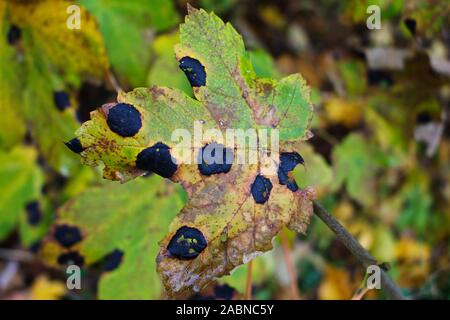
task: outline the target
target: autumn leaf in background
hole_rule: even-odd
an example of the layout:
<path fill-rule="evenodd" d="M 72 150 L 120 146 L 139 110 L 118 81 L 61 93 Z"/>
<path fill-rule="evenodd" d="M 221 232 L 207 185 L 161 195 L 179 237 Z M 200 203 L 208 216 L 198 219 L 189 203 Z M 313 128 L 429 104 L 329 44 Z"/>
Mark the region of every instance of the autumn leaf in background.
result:
<path fill-rule="evenodd" d="M 48 212 L 44 206 L 45 202 L 41 194 L 41 190 L 44 179 L 43 175 L 36 163 L 37 152 L 32 148 L 22 147 L 18 146 L 7 152 L 0 152 L 0 160 L 2 164 L 0 171 L 0 186 L 9 192 L 0 194 L 0 212 L 5 213 L 0 215 L 0 239 L 4 239 L 18 224 L 23 246 L 29 246 L 42 237 L 46 233 L 46 228 L 50 222 Z"/>
<path fill-rule="evenodd" d="M 102 299 L 156 299 L 161 297 L 160 281 L 156 272 L 155 256 L 159 250 L 158 242 L 167 230 L 167 226 L 185 202 L 185 195 L 180 186 L 170 183 L 154 175 L 147 178 L 143 178 L 121 185 L 110 182 L 103 185 L 89 188 L 75 199 L 59 209 L 57 218 L 50 232 L 51 237 L 45 241 L 40 253 L 45 260 L 57 267 L 75 264 L 82 266 L 100 263 L 103 274 L 100 279 L 98 296 Z"/>
<path fill-rule="evenodd" d="M 43 195 L 50 169 L 65 177 L 77 175 L 83 176 L 84 169 L 80 166 L 76 158 L 63 144 L 77 126 L 75 93 L 85 78 L 103 78 L 109 67 L 102 38 L 97 29 L 97 23 L 85 11 L 81 11 L 83 30 L 70 30 L 67 26 L 67 8 L 72 2 L 44 0 L 27 2 L 23 1 L 9 1 L 0 3 L 0 29 L 4 37 L 0 43 L 1 79 L 0 104 L 1 120 L 0 143 L 2 163 L 1 184 L 8 193 L 2 193 L 3 197 L 0 219 L 0 239 L 5 239 L 18 225 L 22 245 L 29 247 L 36 245 L 45 233 L 53 217 L 52 207 L 59 196 L 52 197 Z M 26 146 L 21 144 L 26 141 Z"/>
<path fill-rule="evenodd" d="M 81 12 L 83 28 L 79 30 L 71 30 L 66 26 L 67 16 L 67 7 L 72 3 L 69 1 L 44 0 L 27 2 L 19 1 L 3 2 L 0 10 L 3 34 L 12 29 L 19 30 L 20 37 L 10 44 L 1 40 L 0 49 L 3 82 L 6 87 L 2 89 L 0 108 L 9 117 L 1 121 L 17 123 L 10 131 L 2 131 L 2 135 L 8 133 L 8 137 L 0 138 L 1 142 L 7 147 L 23 138 L 25 128 L 29 127 L 40 150 L 48 163 L 56 170 L 65 175 L 73 174 L 79 167 L 74 158 L 61 142 L 69 138 L 71 133 L 77 125 L 74 108 L 75 102 L 71 93 L 79 87 L 84 77 L 104 78 L 109 66 L 104 47 L 103 40 L 98 30 L 96 21 L 85 11 Z"/>

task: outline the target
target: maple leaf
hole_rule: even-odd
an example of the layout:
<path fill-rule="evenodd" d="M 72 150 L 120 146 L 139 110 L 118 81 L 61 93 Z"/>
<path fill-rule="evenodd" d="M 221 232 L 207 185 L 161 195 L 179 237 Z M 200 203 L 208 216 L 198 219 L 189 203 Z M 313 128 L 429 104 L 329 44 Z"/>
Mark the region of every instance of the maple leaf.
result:
<path fill-rule="evenodd" d="M 312 210 L 313 189 L 299 189 L 291 173 L 295 166 L 304 162 L 295 147 L 299 141 L 307 139 L 310 135 L 308 130 L 313 113 L 308 88 L 300 75 L 296 74 L 277 80 L 257 78 L 241 37 L 230 24 L 225 24 L 215 15 L 189 7 L 189 13 L 180 29 L 180 43 L 175 48 L 177 59 L 193 88 L 195 100 L 178 90 L 164 87 L 138 88 L 128 93 L 119 92 L 117 103 L 106 104 L 91 114 L 91 120 L 83 124 L 70 144 L 78 146 L 72 150 L 81 154 L 83 163 L 91 165 L 104 164 L 103 174 L 105 178 L 124 182 L 150 171 L 182 184 L 188 194 L 189 201 L 170 224 L 168 234 L 160 243 L 161 249 L 157 259 L 158 270 L 169 296 L 200 289 L 213 279 L 229 273 L 236 267 L 272 248 L 272 239 L 284 225 L 298 232 L 305 232 Z M 213 129 L 223 133 L 228 129 L 278 130 L 281 151 L 268 155 L 261 154 L 255 164 L 239 164 L 236 157 L 237 149 L 216 137 L 204 137 L 189 148 L 188 157 L 195 160 L 203 149 L 212 144 L 223 147 L 224 156 L 230 154 L 235 158 L 231 164 L 190 164 L 176 151 L 172 136 L 174 131 L 181 128 L 192 133 L 196 123 L 201 123 L 204 130 Z M 245 150 L 254 148 L 258 150 L 268 148 L 258 140 L 256 146 L 245 146 Z"/>
<path fill-rule="evenodd" d="M 103 185 L 90 187 L 58 209 L 57 218 L 49 234 L 40 248 L 39 254 L 50 266 L 59 266 L 75 263 L 81 267 L 95 263 L 103 268 L 103 272 L 99 280 L 98 291 L 99 299 L 156 299 L 160 297 L 161 285 L 156 272 L 155 256 L 159 249 L 157 242 L 166 232 L 168 224 L 184 204 L 185 195 L 181 187 L 157 176 L 153 176 L 136 180 L 124 185 L 107 182 Z"/>
<path fill-rule="evenodd" d="M 109 65 L 106 55 L 102 37 L 98 31 L 96 22 L 86 11 L 80 8 L 80 29 L 69 29 L 68 22 L 69 18 L 68 9 L 74 2 L 63 0 L 43 0 L 41 1 L 9 1 L 7 7 L 11 23 L 21 29 L 25 54 L 31 47 L 40 55 L 45 56 L 45 63 L 64 75 L 66 80 L 75 84 L 79 83 L 81 75 L 89 75 L 99 78 L 103 76 Z"/>
<path fill-rule="evenodd" d="M 43 174 L 36 162 L 37 154 L 36 150 L 30 147 L 17 146 L 9 151 L 0 151 L 0 187 L 6 191 L 1 193 L 0 198 L 0 240 L 4 239 L 13 231 L 14 227 L 18 226 L 21 242 L 24 246 L 29 246 L 33 244 L 45 234 L 48 223 L 48 213 L 43 206 L 41 191 L 44 179 Z"/>

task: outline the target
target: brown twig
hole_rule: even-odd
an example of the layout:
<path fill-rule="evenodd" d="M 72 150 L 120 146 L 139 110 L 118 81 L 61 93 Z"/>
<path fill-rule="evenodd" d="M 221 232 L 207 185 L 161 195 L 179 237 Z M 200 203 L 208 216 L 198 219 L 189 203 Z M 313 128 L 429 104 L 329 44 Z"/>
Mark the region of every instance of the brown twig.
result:
<path fill-rule="evenodd" d="M 290 279 L 290 283 L 291 297 L 294 300 L 300 300 L 300 294 L 297 282 L 297 278 L 295 268 L 294 262 L 292 258 L 291 252 L 289 246 L 288 240 L 285 233 L 285 229 L 280 232 L 280 239 L 284 256 L 285 261 Z"/>
<path fill-rule="evenodd" d="M 252 300 L 252 264 L 253 260 L 249 261 L 247 265 L 248 269 L 247 278 L 247 285 L 246 289 L 245 298 L 247 300 Z"/>
<path fill-rule="evenodd" d="M 365 268 L 371 265 L 378 265 L 376 259 L 370 255 L 354 237 L 333 217 L 328 213 L 326 209 L 316 202 L 314 202 L 314 213 L 331 229 L 347 248 Z M 390 299 L 401 300 L 405 299 L 400 290 L 390 278 L 386 272 L 381 268 L 381 286 Z"/>

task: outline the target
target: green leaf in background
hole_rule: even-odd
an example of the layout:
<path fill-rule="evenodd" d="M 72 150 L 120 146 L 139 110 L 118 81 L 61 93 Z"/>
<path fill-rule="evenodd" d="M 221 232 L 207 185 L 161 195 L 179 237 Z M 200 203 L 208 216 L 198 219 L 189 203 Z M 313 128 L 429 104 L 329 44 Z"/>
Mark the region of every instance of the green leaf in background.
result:
<path fill-rule="evenodd" d="M 173 48 L 179 41 L 179 36 L 178 32 L 168 34 L 164 34 L 157 37 L 152 44 L 152 48 L 155 55 L 155 59 L 152 65 L 147 78 L 147 84 L 149 87 L 157 85 L 164 86 L 181 90 L 191 97 L 193 94 L 192 89 L 186 77 L 180 68 L 178 63 L 174 56 Z"/>
<path fill-rule="evenodd" d="M 366 72 L 364 64 L 362 62 L 354 60 L 350 60 L 346 61 L 338 62 L 338 69 L 340 73 L 346 89 L 347 93 L 351 95 L 361 95 L 365 93 L 367 85 L 366 80 Z"/>
<path fill-rule="evenodd" d="M 52 167 L 64 176 L 68 176 L 74 174 L 80 167 L 74 154 L 63 143 L 71 139 L 73 130 L 78 125 L 72 107 L 61 111 L 56 107 L 53 98 L 53 94 L 57 87 L 54 87 L 51 81 L 53 76 L 48 73 L 47 65 L 41 56 L 31 48 L 25 60 L 25 77 L 22 91 L 23 97 L 21 109 L 23 118 L 30 128 L 32 135 L 45 159 Z"/>
<path fill-rule="evenodd" d="M 26 130 L 19 112 L 20 105 L 18 97 L 20 97 L 21 93 L 20 82 L 21 84 L 20 74 L 19 70 L 8 67 L 8 65 L 14 54 L 15 49 L 7 45 L 6 41 L 0 41 L 0 63 L 1 67 L 0 84 L 0 114 L 2 115 L 0 118 L 0 149 L 8 149 L 23 140 Z M 5 37 L 7 30 L 2 28 L 0 24 L 0 31 L 1 37 Z M 0 9 L 0 21 L 3 21 L 3 17 Z"/>
<path fill-rule="evenodd" d="M 120 82 L 123 82 L 134 87 L 146 85 L 145 83 L 150 63 L 150 44 L 151 40 L 148 36 L 150 30 L 160 31 L 168 29 L 178 23 L 179 18 L 175 10 L 173 2 L 169 0 L 136 0 L 132 1 L 112 0 L 101 0 L 97 1 L 85 0 L 76 1 L 86 8 L 97 20 L 106 45 L 107 54 L 114 70 Z"/>
<path fill-rule="evenodd" d="M 125 185 L 109 182 L 104 186 L 90 188 L 61 207 L 51 235 L 45 240 L 40 252 L 41 256 L 51 265 L 58 265 L 58 259 L 70 252 L 80 257 L 76 262 L 82 261 L 89 265 L 97 262 L 110 254 L 103 266 L 107 269 L 101 276 L 99 286 L 99 299 L 155 299 L 161 297 L 161 286 L 159 278 L 156 272 L 156 263 L 155 258 L 159 248 L 158 242 L 167 231 L 170 222 L 183 205 L 185 201 L 185 195 L 181 187 L 164 180 L 156 175 L 146 178 L 139 178 Z M 54 236 L 59 227 L 64 225 L 73 227 L 81 232 L 82 240 L 65 248 Z"/>
<path fill-rule="evenodd" d="M 269 275 L 273 274 L 273 258 L 269 252 L 252 260 L 252 285 L 256 286 L 262 283 Z M 242 294 L 244 294 L 246 290 L 248 273 L 248 264 L 242 265 L 233 270 L 231 274 L 220 278 L 218 283 L 225 283 L 232 287 Z"/>
<path fill-rule="evenodd" d="M 315 189 L 319 198 L 324 195 L 329 191 L 333 181 L 333 170 L 322 156 L 314 151 L 313 147 L 308 144 L 304 143 L 301 148 L 301 154 L 305 162 L 305 166 L 298 166 L 294 171 L 295 178 L 298 185 L 303 188 L 310 186 Z"/>
<path fill-rule="evenodd" d="M 26 205 L 32 202 L 38 202 L 41 197 L 41 191 L 43 183 L 43 175 L 37 164 L 37 154 L 36 150 L 30 147 L 22 147 L 18 146 L 7 152 L 0 151 L 0 188 L 2 191 L 0 194 L 0 241 L 9 235 L 19 222 L 26 224 L 27 220 Z M 39 217 L 35 217 L 36 219 L 33 227 L 20 226 L 21 241 L 25 245 L 30 245 L 40 237 L 46 230 L 41 228 L 41 221 L 37 221 Z M 36 211 L 32 213 L 38 214 Z"/>
<path fill-rule="evenodd" d="M 365 205 L 370 205 L 374 203 L 376 190 L 374 185 L 377 167 L 378 166 L 373 152 L 368 141 L 360 133 L 351 133 L 339 145 L 335 146 L 332 154 L 334 175 L 335 179 L 333 183 L 333 189 L 337 188 L 342 185 L 344 185 L 349 195 L 354 199 Z"/>
<path fill-rule="evenodd" d="M 423 174 L 412 173 L 409 181 L 402 192 L 404 196 L 404 206 L 396 222 L 396 226 L 401 230 L 410 229 L 414 230 L 419 236 L 425 236 L 427 232 L 428 223 L 431 219 L 431 214 L 432 198 L 427 187 L 427 178 L 423 176 Z"/>
<path fill-rule="evenodd" d="M 407 140 L 403 131 L 400 125 L 391 120 L 391 121 L 375 110 L 377 109 L 369 104 L 378 104 L 377 99 L 371 99 L 368 106 L 364 110 L 365 119 L 373 134 L 374 139 L 380 147 L 380 149 L 384 150 L 389 157 L 393 159 L 390 161 L 394 164 L 401 162 L 406 157 L 407 144 Z"/>
<path fill-rule="evenodd" d="M 200 0 L 200 6 L 204 9 L 208 11 L 213 11 L 218 14 L 225 12 L 233 8 L 233 6 L 239 1 L 237 0 Z"/>

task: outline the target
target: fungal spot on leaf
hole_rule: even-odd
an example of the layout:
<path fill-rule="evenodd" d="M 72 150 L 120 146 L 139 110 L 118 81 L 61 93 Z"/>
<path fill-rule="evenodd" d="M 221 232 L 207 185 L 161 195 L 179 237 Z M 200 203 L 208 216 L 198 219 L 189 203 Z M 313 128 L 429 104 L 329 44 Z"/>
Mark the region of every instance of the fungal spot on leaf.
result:
<path fill-rule="evenodd" d="M 170 241 L 167 248 L 171 255 L 177 258 L 185 260 L 190 260 L 195 258 L 206 248 L 207 244 L 206 240 L 201 231 L 195 228 L 184 226 L 177 230 L 177 231 Z"/>
<path fill-rule="evenodd" d="M 54 103 L 57 108 L 61 111 L 65 110 L 66 108 L 70 107 L 70 100 L 69 96 L 66 92 L 62 91 L 55 91 L 53 94 Z"/>
<path fill-rule="evenodd" d="M 61 265 L 75 265 L 80 266 L 80 267 L 84 265 L 84 257 L 79 254 L 79 253 L 75 251 L 71 251 L 71 252 L 64 253 L 60 255 L 57 259 L 58 264 Z"/>
<path fill-rule="evenodd" d="M 166 178 L 170 178 L 174 174 L 177 169 L 177 165 L 172 157 L 170 153 L 170 148 L 162 142 L 159 142 L 154 145 L 141 151 L 138 155 L 136 161 L 136 166 L 140 169 L 153 172 L 161 176 Z"/>
<path fill-rule="evenodd" d="M 119 103 L 109 109 L 107 119 L 107 123 L 110 129 L 114 132 L 123 137 L 131 137 L 137 134 L 142 126 L 141 115 L 139 111 L 133 106 L 129 104 Z"/>
<path fill-rule="evenodd" d="M 123 256 L 123 251 L 119 250 L 120 249 L 115 249 L 109 254 L 105 257 L 105 263 L 103 269 L 105 271 L 111 271 L 115 269 L 121 264 Z"/>
<path fill-rule="evenodd" d="M 65 142 L 65 144 L 69 149 L 75 153 L 80 153 L 85 150 L 84 149 L 79 139 L 78 138 L 74 138 L 67 142 Z"/>
<path fill-rule="evenodd" d="M 278 170 L 278 176 L 280 185 L 286 185 L 288 189 L 294 192 L 298 191 L 298 187 L 294 179 L 290 174 L 293 169 L 299 164 L 304 164 L 304 160 L 301 155 L 296 152 L 287 152 L 285 153 L 281 153 L 280 158 L 280 162 Z"/>
<path fill-rule="evenodd" d="M 271 181 L 267 178 L 261 175 L 257 175 L 252 185 L 251 186 L 251 192 L 254 199 L 256 203 L 261 204 L 263 204 L 269 199 L 272 188 L 273 187 Z"/>
<path fill-rule="evenodd" d="M 39 204 L 36 200 L 27 204 L 26 207 L 27 220 L 29 224 L 34 226 L 36 225 L 40 222 L 42 217 L 42 213 L 40 209 Z"/>
<path fill-rule="evenodd" d="M 406 26 L 413 36 L 414 35 L 416 34 L 416 30 L 417 24 L 416 20 L 411 18 L 407 18 L 403 20 Z"/>
<path fill-rule="evenodd" d="M 57 225 L 55 232 L 54 231 L 54 236 L 58 243 L 64 247 L 68 248 L 82 240 L 82 236 L 80 231 L 77 227 L 73 226 L 65 225 L 59 225 L 58 227 Z"/>
<path fill-rule="evenodd" d="M 209 176 L 213 174 L 224 173 L 228 173 L 231 169 L 234 158 L 233 151 L 229 148 L 225 148 L 222 144 L 218 144 L 214 142 L 215 143 L 208 144 L 203 147 L 199 153 L 198 158 L 198 166 L 200 173 L 204 175 Z"/>
<path fill-rule="evenodd" d="M 17 26 L 13 24 L 10 27 L 7 34 L 7 41 L 10 45 L 14 45 L 20 40 L 21 36 L 21 29 Z"/>
<path fill-rule="evenodd" d="M 206 74 L 204 66 L 196 59 L 187 56 L 180 59 L 179 64 L 180 69 L 184 72 L 190 83 L 192 87 L 197 87 L 206 85 Z"/>

